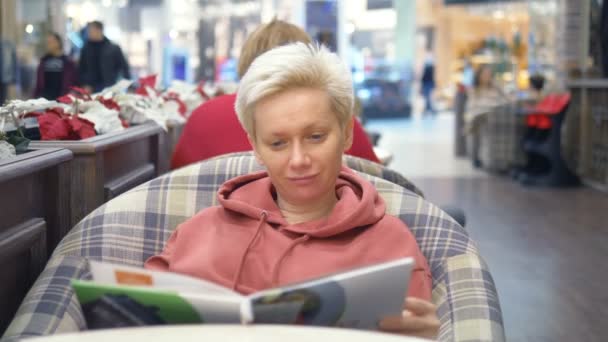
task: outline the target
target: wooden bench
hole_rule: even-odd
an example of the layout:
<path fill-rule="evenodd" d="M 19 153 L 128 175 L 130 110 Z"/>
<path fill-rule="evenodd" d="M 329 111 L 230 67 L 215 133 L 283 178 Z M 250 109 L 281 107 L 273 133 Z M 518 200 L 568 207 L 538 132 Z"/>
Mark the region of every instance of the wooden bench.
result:
<path fill-rule="evenodd" d="M 167 158 L 161 150 L 162 129 L 155 123 L 149 122 L 144 124 L 131 127 L 123 131 L 105 134 L 78 141 L 34 141 L 29 145 L 33 148 L 46 148 L 51 147 L 64 148 L 73 152 L 74 158 L 72 165 L 70 204 L 70 222 L 72 227 L 85 216 L 102 204 L 128 190 L 157 176 L 162 173 L 160 168 L 163 158 Z"/>
<path fill-rule="evenodd" d="M 0 288 L 0 332 L 4 331 L 12 319 L 23 298 L 46 264 L 48 255 L 71 227 L 69 219 L 69 193 L 72 152 L 64 149 L 49 148 L 29 151 L 13 158 L 0 161 L 0 268 L 3 272 Z"/>

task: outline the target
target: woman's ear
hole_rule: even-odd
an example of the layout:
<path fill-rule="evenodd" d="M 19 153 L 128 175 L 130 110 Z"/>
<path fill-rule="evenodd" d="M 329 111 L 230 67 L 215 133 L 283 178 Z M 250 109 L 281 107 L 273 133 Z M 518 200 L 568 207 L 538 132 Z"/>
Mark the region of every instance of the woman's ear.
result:
<path fill-rule="evenodd" d="M 260 155 L 257 151 L 256 145 L 255 142 L 255 138 L 251 137 L 248 133 L 247 136 L 249 142 L 253 149 L 254 155 L 256 160 L 260 165 L 264 166 L 264 163 Z"/>
<path fill-rule="evenodd" d="M 345 141 L 344 150 L 345 151 L 349 150 L 352 146 L 353 142 L 353 137 L 354 133 L 353 132 L 354 124 L 354 120 L 356 120 L 357 119 L 353 116 L 352 116 L 348 123 L 345 125 L 344 132 Z"/>

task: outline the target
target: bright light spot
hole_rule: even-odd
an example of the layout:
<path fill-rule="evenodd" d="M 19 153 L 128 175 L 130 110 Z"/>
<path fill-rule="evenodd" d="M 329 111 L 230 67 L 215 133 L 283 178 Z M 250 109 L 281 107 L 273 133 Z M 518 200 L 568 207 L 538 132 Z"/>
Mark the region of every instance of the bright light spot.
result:
<path fill-rule="evenodd" d="M 178 31 L 174 29 L 172 29 L 171 31 L 170 29 L 169 35 L 171 39 L 176 39 L 178 36 Z"/>
<path fill-rule="evenodd" d="M 73 18 L 77 17 L 80 11 L 78 5 L 72 4 L 68 4 L 66 7 L 66 16 L 72 18 Z"/>
<path fill-rule="evenodd" d="M 118 6 L 119 8 L 123 8 L 127 6 L 127 0 L 119 0 L 118 2 Z"/>
<path fill-rule="evenodd" d="M 354 24 L 355 23 L 349 22 L 345 25 L 345 30 L 348 35 L 349 33 L 349 35 L 354 33 L 356 28 Z"/>
<path fill-rule="evenodd" d="M 359 89 L 357 92 L 357 97 L 361 99 L 363 101 L 368 100 L 371 96 L 371 92 L 367 89 Z"/>
<path fill-rule="evenodd" d="M 96 7 L 92 2 L 88 1 L 82 5 L 81 10 L 81 20 L 84 22 L 89 22 L 94 20 L 97 19 L 97 14 L 98 12 Z"/>
<path fill-rule="evenodd" d="M 357 83 L 361 83 L 365 80 L 365 76 L 363 72 L 357 71 L 358 72 L 353 72 L 353 82 L 359 84 Z"/>
<path fill-rule="evenodd" d="M 112 0 L 103 0 L 102 3 L 103 6 L 106 7 L 111 7 L 112 5 Z"/>
<path fill-rule="evenodd" d="M 503 19 L 504 19 L 505 15 L 504 11 L 498 10 L 493 13 L 493 17 L 498 20 Z"/>
<path fill-rule="evenodd" d="M 25 31 L 29 34 L 31 34 L 33 32 L 34 28 L 32 24 L 27 24 L 29 25 L 26 25 Z"/>
<path fill-rule="evenodd" d="M 176 6 L 173 8 L 183 8 L 187 5 L 185 1 L 183 0 L 174 0 L 172 1 L 171 1 L 173 6 Z"/>

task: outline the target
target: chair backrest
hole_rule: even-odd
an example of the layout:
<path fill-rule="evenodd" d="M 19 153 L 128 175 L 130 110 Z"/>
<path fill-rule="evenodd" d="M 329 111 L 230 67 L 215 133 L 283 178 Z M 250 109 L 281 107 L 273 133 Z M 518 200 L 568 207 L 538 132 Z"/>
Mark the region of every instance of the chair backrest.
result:
<path fill-rule="evenodd" d="M 423 192 L 409 180 L 398 172 L 391 169 L 381 164 L 366 159 L 344 154 L 343 159 L 343 163 L 350 168 L 357 171 L 386 180 L 401 186 L 407 190 L 424 198 Z M 212 158 L 213 159 L 221 159 L 233 157 L 248 156 L 252 156 L 254 155 L 252 151 L 247 151 L 245 152 L 237 152 L 223 155 Z"/>
<path fill-rule="evenodd" d="M 546 114 L 553 115 L 561 113 L 566 107 L 569 104 L 571 96 L 570 93 L 556 93 L 545 96 L 535 107 L 535 111 L 536 111 L 542 114 Z"/>
<path fill-rule="evenodd" d="M 18 313 L 6 333 L 5 338 L 11 340 L 26 336 L 81 330 L 87 327 L 70 285 L 70 278 L 86 278 L 88 274 L 85 259 L 89 259 L 140 266 L 147 258 L 160 252 L 172 231 L 180 224 L 202 209 L 217 204 L 216 192 L 220 185 L 233 177 L 261 169 L 251 155 L 216 158 L 174 171 L 135 188 L 99 207 L 74 227 L 58 246 L 43 273 L 27 296 Z M 440 339 L 445 341 L 474 340 L 500 341 L 505 339 L 500 307 L 491 274 L 465 230 L 439 208 L 401 186 L 361 172 L 361 175 L 373 183 L 387 203 L 387 213 L 398 217 L 408 225 L 429 263 L 433 277 L 433 300 L 438 306 L 438 314 L 441 320 Z"/>

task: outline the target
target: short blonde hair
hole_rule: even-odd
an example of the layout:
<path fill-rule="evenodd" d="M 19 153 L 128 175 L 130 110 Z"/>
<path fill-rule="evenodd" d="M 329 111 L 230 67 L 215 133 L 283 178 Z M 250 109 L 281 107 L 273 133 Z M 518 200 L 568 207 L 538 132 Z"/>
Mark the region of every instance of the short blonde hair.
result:
<path fill-rule="evenodd" d="M 330 99 L 330 105 L 333 113 L 336 114 L 342 128 L 352 119 L 353 111 L 353 87 L 350 71 L 337 55 L 329 51 L 326 47 L 316 44 L 295 43 L 273 49 L 255 59 L 241 81 L 239 87 L 235 104 L 235 108 L 238 118 L 245 130 L 251 137 L 255 138 L 254 111 L 257 102 L 269 96 L 294 88 L 310 88 L 326 91 Z"/>
<path fill-rule="evenodd" d="M 304 30 L 297 26 L 287 22 L 275 18 L 270 22 L 260 26 L 250 34 L 243 45 L 239 59 L 237 71 L 240 79 L 244 75 L 254 59 L 263 53 L 273 48 L 295 42 L 311 43 L 312 39 Z"/>

